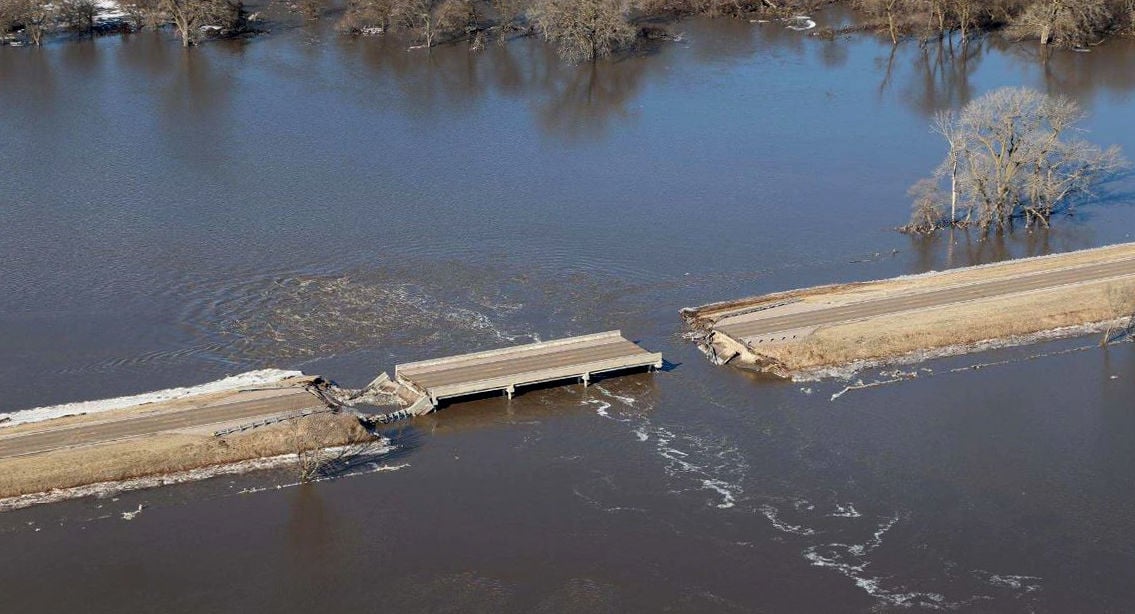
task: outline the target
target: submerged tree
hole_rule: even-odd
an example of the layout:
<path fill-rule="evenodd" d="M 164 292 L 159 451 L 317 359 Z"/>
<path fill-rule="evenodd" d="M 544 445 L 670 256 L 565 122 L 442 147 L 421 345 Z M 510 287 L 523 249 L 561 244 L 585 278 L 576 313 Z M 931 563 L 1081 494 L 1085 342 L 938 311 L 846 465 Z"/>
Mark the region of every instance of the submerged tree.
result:
<path fill-rule="evenodd" d="M 1098 184 L 1126 165 L 1117 146 L 1105 149 L 1068 135 L 1084 116 L 1078 105 L 1070 99 L 1021 88 L 1002 88 L 970 102 L 960 112 L 939 115 L 933 128 L 947 140 L 948 154 L 931 181 L 923 180 L 911 191 L 915 199 L 912 221 L 903 229 L 912 232 L 930 232 L 946 226 L 975 226 L 984 232 L 1008 230 L 1015 220 L 1023 220 L 1026 227 L 1037 225 L 1048 226 L 1053 214 L 1070 211 L 1077 202 L 1091 195 Z M 940 185 L 948 184 L 948 200 Z"/>
<path fill-rule="evenodd" d="M 180 37 L 183 46 L 188 47 L 199 42 L 204 32 L 209 30 L 224 31 L 232 31 L 240 28 L 244 17 L 243 4 L 238 0 L 147 0 L 154 3 L 154 8 L 166 14 L 173 23 Z"/>
<path fill-rule="evenodd" d="M 626 0 L 538 0 L 529 11 L 530 17 L 545 39 L 555 44 L 561 57 L 572 63 L 591 61 L 610 55 L 634 41 L 637 31 L 629 22 L 628 14 L 630 7 Z"/>

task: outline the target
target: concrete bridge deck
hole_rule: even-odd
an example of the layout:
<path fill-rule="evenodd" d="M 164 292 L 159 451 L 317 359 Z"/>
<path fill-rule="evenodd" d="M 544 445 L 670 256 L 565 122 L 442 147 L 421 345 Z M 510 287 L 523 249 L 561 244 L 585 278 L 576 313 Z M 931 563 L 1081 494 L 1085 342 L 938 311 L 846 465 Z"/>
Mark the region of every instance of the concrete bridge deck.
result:
<path fill-rule="evenodd" d="M 503 390 L 511 399 L 516 387 L 566 379 L 581 379 L 586 385 L 592 374 L 636 368 L 662 368 L 661 353 L 652 353 L 624 338 L 618 330 L 601 333 L 399 365 L 395 369 L 395 380 L 421 394 L 433 409 L 443 399 Z"/>

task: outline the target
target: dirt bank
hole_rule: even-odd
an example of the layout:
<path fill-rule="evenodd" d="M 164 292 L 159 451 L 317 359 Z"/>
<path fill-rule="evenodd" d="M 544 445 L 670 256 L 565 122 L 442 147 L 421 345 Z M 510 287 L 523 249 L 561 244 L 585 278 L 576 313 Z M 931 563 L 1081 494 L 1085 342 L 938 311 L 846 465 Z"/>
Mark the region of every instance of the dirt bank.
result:
<path fill-rule="evenodd" d="M 320 413 L 221 437 L 206 433 L 161 433 L 98 445 L 66 448 L 44 453 L 0 459 L 0 510 L 4 509 L 4 499 L 24 495 L 78 487 L 95 483 L 114 482 L 220 466 L 254 459 L 290 455 L 298 466 L 298 453 L 338 446 L 378 441 L 360 425 L 356 417 L 346 413 Z"/>

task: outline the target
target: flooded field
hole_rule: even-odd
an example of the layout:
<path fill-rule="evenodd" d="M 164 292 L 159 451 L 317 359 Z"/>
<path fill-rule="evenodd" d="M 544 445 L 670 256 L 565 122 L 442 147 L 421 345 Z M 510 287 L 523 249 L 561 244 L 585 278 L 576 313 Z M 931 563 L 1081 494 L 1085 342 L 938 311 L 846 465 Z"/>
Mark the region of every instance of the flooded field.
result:
<path fill-rule="evenodd" d="M 933 45 L 892 48 L 866 36 L 825 42 L 782 27 L 720 20 L 677 23 L 683 38 L 619 61 L 569 67 L 538 41 L 522 40 L 472 53 L 462 46 L 411 54 L 393 40 L 341 38 L 325 26 L 285 27 L 245 43 L 213 43 L 186 53 L 167 36 L 150 33 L 0 50 L 0 373 L 6 384 L 1 411 L 199 384 L 253 368 L 303 369 L 356 387 L 398 362 L 617 328 L 671 362 L 666 371 L 462 403 L 387 432 L 395 448 L 384 461 L 343 479 L 296 487 L 289 471 L 264 472 L 15 511 L 0 516 L 0 570 L 10 611 L 538 611 L 865 611 L 905 607 L 975 611 L 1128 611 L 1135 603 L 1135 495 L 1128 486 L 1135 456 L 1135 343 L 1099 348 L 1095 337 L 955 357 L 837 380 L 792 383 L 711 366 L 682 335 L 679 307 L 812 284 L 884 277 L 1133 240 L 1132 182 L 1115 185 L 1100 203 L 1047 231 L 988 240 L 913 239 L 892 230 L 908 217 L 907 188 L 939 163 L 945 148 L 927 127 L 932 114 L 1005 84 L 1072 95 L 1089 112 L 1088 139 L 1135 152 L 1133 44 L 1112 44 L 1039 62 L 1032 47 L 983 42 L 965 63 Z"/>

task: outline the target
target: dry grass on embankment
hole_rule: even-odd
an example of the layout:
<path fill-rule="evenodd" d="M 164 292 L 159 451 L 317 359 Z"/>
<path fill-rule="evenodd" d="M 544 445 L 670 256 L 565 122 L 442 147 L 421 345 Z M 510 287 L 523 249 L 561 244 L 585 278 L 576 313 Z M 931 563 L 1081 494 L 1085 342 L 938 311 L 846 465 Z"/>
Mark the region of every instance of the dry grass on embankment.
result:
<path fill-rule="evenodd" d="M 789 301 L 833 305 L 869 300 L 911 292 L 917 292 L 979 282 L 986 282 L 1063 268 L 1096 264 L 1135 257 L 1135 242 L 1097 248 L 943 271 L 938 271 L 889 279 L 837 284 L 790 290 L 736 300 L 720 302 L 683 310 L 682 315 L 691 325 L 700 328 L 708 328 L 716 321 L 742 311 Z"/>
<path fill-rule="evenodd" d="M 1066 328 L 1070 334 L 1106 322 L 1127 324 L 1135 309 L 1135 276 L 1073 285 L 997 298 L 972 301 L 948 306 L 887 315 L 824 327 L 798 342 L 766 345 L 747 359 L 765 370 L 785 376 L 853 363 L 896 360 L 941 348 L 953 348 L 957 354 L 985 342 L 1023 337 Z"/>
<path fill-rule="evenodd" d="M 0 499 L 22 495 L 98 483 L 169 474 L 207 467 L 364 441 L 371 437 L 354 416 L 346 414 L 319 413 L 302 418 L 223 437 L 170 433 L 139 437 L 124 441 L 62 450 L 0 460 Z"/>

